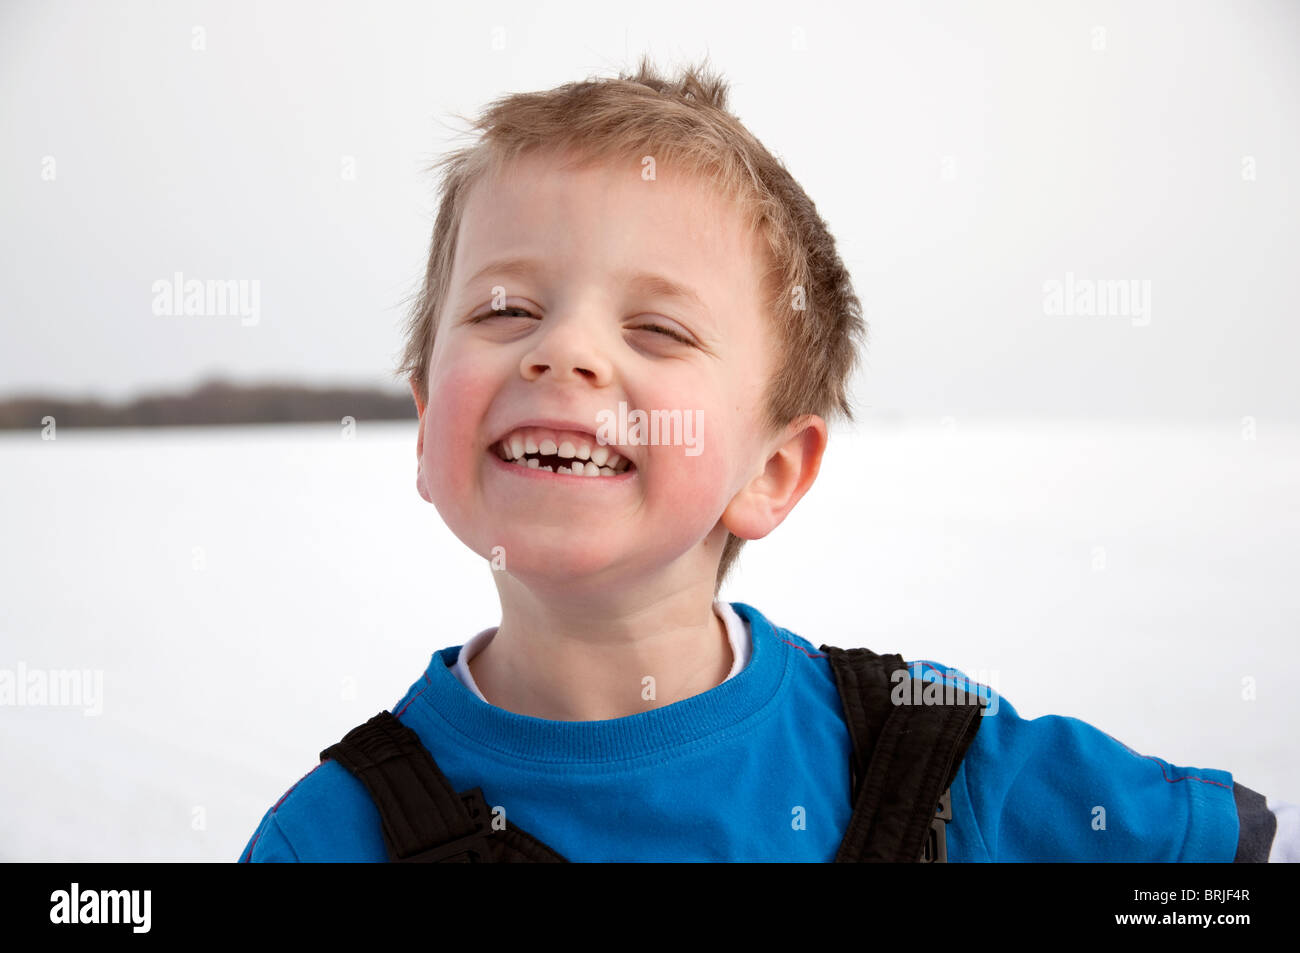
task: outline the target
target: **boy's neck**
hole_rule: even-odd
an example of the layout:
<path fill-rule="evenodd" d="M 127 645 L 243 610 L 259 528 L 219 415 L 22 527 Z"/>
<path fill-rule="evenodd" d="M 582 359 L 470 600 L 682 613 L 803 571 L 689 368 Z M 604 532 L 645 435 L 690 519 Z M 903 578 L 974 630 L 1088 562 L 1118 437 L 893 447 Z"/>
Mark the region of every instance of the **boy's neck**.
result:
<path fill-rule="evenodd" d="M 490 704 L 518 714 L 551 720 L 584 721 L 620 718 L 668 705 L 710 690 L 725 681 L 734 663 L 726 626 L 709 601 L 701 610 L 653 605 L 633 615 L 593 625 L 593 613 L 584 610 L 575 618 L 534 605 L 528 612 L 503 610 L 503 620 L 492 640 L 468 663 L 476 685 Z"/>

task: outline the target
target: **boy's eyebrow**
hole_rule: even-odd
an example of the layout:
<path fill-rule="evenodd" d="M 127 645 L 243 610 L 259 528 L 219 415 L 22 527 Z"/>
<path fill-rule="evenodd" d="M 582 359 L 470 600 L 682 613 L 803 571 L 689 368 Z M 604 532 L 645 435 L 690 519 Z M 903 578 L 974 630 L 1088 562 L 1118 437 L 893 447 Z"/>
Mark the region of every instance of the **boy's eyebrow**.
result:
<path fill-rule="evenodd" d="M 706 314 L 710 311 L 700 295 L 687 285 L 672 280 L 660 274 L 629 269 L 617 272 L 615 276 L 620 283 L 645 295 L 678 299 Z M 466 284 L 473 284 L 486 275 L 493 274 L 511 277 L 529 277 L 543 270 L 544 266 L 540 261 L 525 256 L 502 259 L 484 266 L 467 279 Z"/>

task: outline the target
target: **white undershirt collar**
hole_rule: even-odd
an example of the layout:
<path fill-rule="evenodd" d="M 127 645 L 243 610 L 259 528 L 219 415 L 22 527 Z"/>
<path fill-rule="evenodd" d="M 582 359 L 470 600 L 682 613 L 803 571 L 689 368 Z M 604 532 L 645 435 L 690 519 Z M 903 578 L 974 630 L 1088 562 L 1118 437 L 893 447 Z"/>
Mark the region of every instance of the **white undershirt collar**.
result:
<path fill-rule="evenodd" d="M 751 656 L 752 645 L 747 623 L 739 617 L 730 604 L 721 600 L 715 600 L 713 606 L 715 613 L 723 620 L 732 654 L 733 664 L 724 682 L 743 671 Z M 455 664 L 451 669 L 454 675 L 481 700 L 488 702 L 474 681 L 468 666 L 469 661 L 491 641 L 498 628 L 494 626 L 477 633 L 462 646 Z"/>

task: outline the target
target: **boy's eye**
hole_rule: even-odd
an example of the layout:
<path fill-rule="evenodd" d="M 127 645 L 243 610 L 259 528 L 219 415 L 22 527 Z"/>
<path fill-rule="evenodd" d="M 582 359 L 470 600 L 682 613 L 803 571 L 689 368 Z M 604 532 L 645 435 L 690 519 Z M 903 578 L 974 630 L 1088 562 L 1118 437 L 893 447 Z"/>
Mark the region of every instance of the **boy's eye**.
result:
<path fill-rule="evenodd" d="M 687 345 L 695 344 L 691 339 L 682 334 L 662 326 L 650 324 L 636 326 L 632 330 L 646 330 L 653 331 Z M 518 316 L 535 317 L 532 312 L 520 307 L 512 306 L 505 308 L 491 310 L 473 319 L 474 323 L 496 316 L 516 316 L 509 313 L 517 311 Z"/>
<path fill-rule="evenodd" d="M 691 340 L 685 336 L 668 328 L 656 325 L 642 325 L 634 329 L 639 330 L 650 330 L 655 331 L 688 345 L 693 344 Z"/>
<path fill-rule="evenodd" d="M 494 316 L 506 316 L 511 312 L 519 312 L 521 316 L 527 316 L 532 317 L 533 315 L 525 309 L 512 306 L 507 308 L 490 310 L 474 319 L 476 322 Z"/>

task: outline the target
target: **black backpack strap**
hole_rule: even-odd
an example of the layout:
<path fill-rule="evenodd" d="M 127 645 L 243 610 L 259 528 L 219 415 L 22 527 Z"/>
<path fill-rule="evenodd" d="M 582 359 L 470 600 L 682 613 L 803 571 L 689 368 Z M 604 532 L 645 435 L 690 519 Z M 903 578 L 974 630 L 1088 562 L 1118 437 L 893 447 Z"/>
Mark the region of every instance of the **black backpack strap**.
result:
<path fill-rule="evenodd" d="M 952 704 L 915 704 L 907 665 L 898 654 L 879 655 L 866 649 L 819 648 L 830 659 L 852 743 L 851 768 L 852 818 L 834 861 L 839 862 L 908 862 L 946 860 L 945 825 L 951 817 L 950 786 L 979 727 L 982 701 L 971 690 L 965 700 Z M 907 704 L 893 704 L 892 692 L 900 691 Z M 893 674 L 901 669 L 906 676 L 903 686 Z"/>
<path fill-rule="evenodd" d="M 517 826 L 494 831 L 491 825 L 491 813 L 479 787 L 458 794 L 414 731 L 385 710 L 347 733 L 343 739 L 320 753 L 321 760 L 334 759 L 364 784 L 378 810 L 390 862 L 568 862 L 562 856 Z"/>

